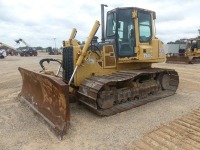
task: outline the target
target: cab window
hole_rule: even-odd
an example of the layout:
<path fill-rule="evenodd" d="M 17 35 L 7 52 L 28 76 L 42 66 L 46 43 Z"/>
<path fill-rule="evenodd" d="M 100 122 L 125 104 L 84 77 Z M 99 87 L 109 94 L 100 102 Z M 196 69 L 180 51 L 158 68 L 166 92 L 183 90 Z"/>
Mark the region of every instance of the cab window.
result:
<path fill-rule="evenodd" d="M 107 16 L 107 27 L 106 28 L 107 32 L 106 33 L 107 37 L 114 36 L 116 31 L 116 13 L 111 12 L 111 14 L 110 12 Z"/>
<path fill-rule="evenodd" d="M 140 42 L 147 42 L 151 40 L 152 36 L 152 28 L 151 19 L 151 15 L 147 13 L 142 12 L 138 12 L 138 16 L 139 30 L 139 36 Z"/>
<path fill-rule="evenodd" d="M 134 54 L 134 43 L 135 39 L 134 32 L 134 28 L 132 16 L 132 9 L 125 9 L 123 10 L 119 10 L 118 15 L 117 32 L 118 37 L 117 41 L 118 45 L 118 53 L 119 57 L 132 57 Z"/>

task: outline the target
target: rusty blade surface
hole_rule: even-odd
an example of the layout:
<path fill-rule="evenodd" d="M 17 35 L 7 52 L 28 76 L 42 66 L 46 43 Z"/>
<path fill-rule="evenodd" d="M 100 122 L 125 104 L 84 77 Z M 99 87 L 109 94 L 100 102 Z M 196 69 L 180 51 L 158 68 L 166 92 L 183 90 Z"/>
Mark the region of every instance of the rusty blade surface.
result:
<path fill-rule="evenodd" d="M 19 67 L 18 70 L 20 71 L 22 78 L 23 82 L 22 89 L 19 95 L 19 98 L 25 100 L 26 103 L 37 113 L 46 121 L 50 128 L 59 139 L 62 139 L 63 136 L 66 132 L 69 127 L 70 123 L 70 116 L 69 103 L 68 92 L 69 88 L 67 84 L 55 77 L 30 71 Z"/>

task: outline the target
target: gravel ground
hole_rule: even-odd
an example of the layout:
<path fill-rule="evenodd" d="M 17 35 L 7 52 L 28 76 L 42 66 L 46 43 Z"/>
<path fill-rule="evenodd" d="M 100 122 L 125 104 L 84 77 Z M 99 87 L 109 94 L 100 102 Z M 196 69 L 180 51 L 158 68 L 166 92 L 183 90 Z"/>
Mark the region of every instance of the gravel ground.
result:
<path fill-rule="evenodd" d="M 147 133 L 157 128 L 161 125 L 172 121 L 191 111 L 200 107 L 200 103 L 199 99 L 200 95 L 200 80 L 199 76 L 200 72 L 200 64 L 189 65 L 179 64 L 168 64 L 162 63 L 153 65 L 154 67 L 175 69 L 179 73 L 180 79 L 179 87 L 176 94 L 170 97 L 164 98 L 136 108 L 108 117 L 100 117 L 87 110 L 84 106 L 76 104 L 71 104 L 70 108 L 71 116 L 71 127 L 61 142 L 48 130 L 47 126 L 36 117 L 33 112 L 17 99 L 17 96 L 20 91 L 22 83 L 20 74 L 17 69 L 20 66 L 28 69 L 37 71 L 41 70 L 38 63 L 40 59 L 49 57 L 58 58 L 62 57 L 59 55 L 50 56 L 44 53 L 39 53 L 39 56 L 33 57 L 7 56 L 9 57 L 0 60 L 0 68 L 4 68 L 0 72 L 0 138 L 1 136 L 0 145 L 0 149 L 4 150 L 8 149 L 15 150 L 21 149 L 27 150 L 46 149 L 51 150 L 58 149 L 62 150 L 67 149 L 71 150 L 78 149 L 113 149 L 117 150 L 126 149 L 133 149 L 136 142 L 142 138 Z M 56 63 L 52 63 L 47 67 L 56 70 L 58 66 Z"/>

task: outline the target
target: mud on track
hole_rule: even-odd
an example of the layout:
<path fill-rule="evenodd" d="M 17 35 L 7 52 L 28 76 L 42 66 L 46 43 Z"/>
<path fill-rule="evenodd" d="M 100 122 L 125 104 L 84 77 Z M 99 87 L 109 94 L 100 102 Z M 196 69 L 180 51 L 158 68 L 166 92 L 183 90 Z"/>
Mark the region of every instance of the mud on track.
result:
<path fill-rule="evenodd" d="M 131 149 L 136 148 L 137 143 L 145 137 L 149 133 L 156 130 L 162 125 L 167 125 L 176 119 L 180 118 L 186 114 L 200 108 L 200 103 L 199 99 L 200 95 L 200 64 L 191 65 L 175 64 L 155 64 L 154 67 L 175 69 L 180 74 L 180 84 L 177 93 L 170 97 L 164 98 L 130 110 L 108 117 L 100 117 L 87 110 L 84 106 L 76 104 L 71 104 L 70 108 L 71 116 L 71 127 L 67 134 L 64 137 L 63 141 L 58 141 L 48 129 L 46 125 L 42 122 L 22 103 L 18 101 L 17 96 L 21 88 L 21 76 L 17 69 L 19 66 L 36 71 L 40 71 L 39 60 L 43 58 L 61 58 L 60 55 L 49 56 L 48 54 L 39 53 L 39 56 L 35 57 L 30 57 L 10 56 L 0 61 L 0 138 L 0 149 L 4 150 L 7 149 L 11 150 L 26 149 L 47 149 L 51 150 L 58 149 L 62 150 L 71 149 L 120 149 Z M 54 70 L 56 70 L 58 66 L 56 63 L 46 64 L 46 65 Z M 183 132 L 182 125 L 179 131 Z"/>

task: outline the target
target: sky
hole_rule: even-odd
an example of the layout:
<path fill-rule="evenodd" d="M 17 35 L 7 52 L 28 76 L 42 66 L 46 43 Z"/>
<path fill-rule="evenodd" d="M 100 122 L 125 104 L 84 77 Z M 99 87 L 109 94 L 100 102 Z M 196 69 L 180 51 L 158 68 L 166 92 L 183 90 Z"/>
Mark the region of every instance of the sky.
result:
<path fill-rule="evenodd" d="M 72 28 L 76 28 L 78 32 L 77 33 L 76 39 L 80 41 L 85 41 L 87 38 L 95 20 L 101 20 L 100 4 L 106 4 L 109 6 L 105 8 L 105 13 L 108 11 L 118 7 L 138 7 L 155 11 L 156 13 L 156 36 L 165 43 L 182 38 L 190 38 L 198 36 L 198 30 L 200 27 L 200 0 L 0 0 L 0 42 L 16 47 L 23 46 L 23 43 L 17 46 L 14 40 L 21 38 L 31 46 L 35 47 L 38 46 L 46 47 L 50 46 L 58 48 L 62 46 L 62 41 L 69 38 Z M 96 35 L 101 39 L 101 27 Z"/>

